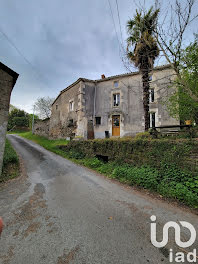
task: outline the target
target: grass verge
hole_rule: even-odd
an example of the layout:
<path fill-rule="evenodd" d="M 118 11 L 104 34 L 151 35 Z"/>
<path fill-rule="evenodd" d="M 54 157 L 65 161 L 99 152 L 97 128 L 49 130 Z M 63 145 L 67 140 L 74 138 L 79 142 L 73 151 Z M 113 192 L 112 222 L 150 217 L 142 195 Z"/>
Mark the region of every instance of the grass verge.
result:
<path fill-rule="evenodd" d="M 40 145 L 46 149 L 57 154 L 67 158 L 68 156 L 65 152 L 59 149 L 59 146 L 62 145 L 67 145 L 68 143 L 69 142 L 63 139 L 54 140 L 50 140 L 45 137 L 36 135 L 34 135 L 30 132 L 25 132 L 23 133 L 19 133 L 18 135 L 27 139 L 31 140 L 36 143 Z"/>
<path fill-rule="evenodd" d="M 17 155 L 14 149 L 8 140 L 6 139 L 4 155 L 3 163 L 2 174 L 0 178 L 0 182 L 4 182 L 10 179 L 12 179 L 18 176 L 19 176 L 20 171 L 19 166 L 19 160 Z"/>

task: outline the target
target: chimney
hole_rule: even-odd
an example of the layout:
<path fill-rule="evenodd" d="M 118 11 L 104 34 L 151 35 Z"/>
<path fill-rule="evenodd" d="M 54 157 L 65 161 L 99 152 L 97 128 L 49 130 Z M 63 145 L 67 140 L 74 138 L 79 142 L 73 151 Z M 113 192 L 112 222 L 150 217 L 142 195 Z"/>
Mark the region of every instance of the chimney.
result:
<path fill-rule="evenodd" d="M 101 77 L 101 79 L 105 79 L 106 78 L 104 74 L 102 74 Z"/>

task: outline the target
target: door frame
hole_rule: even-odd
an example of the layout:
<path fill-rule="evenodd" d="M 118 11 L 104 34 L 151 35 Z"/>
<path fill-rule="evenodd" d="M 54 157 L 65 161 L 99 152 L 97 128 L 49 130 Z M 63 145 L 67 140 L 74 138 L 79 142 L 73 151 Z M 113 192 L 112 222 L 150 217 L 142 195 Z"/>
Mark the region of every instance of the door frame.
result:
<path fill-rule="evenodd" d="M 120 137 L 120 128 L 121 116 L 120 114 L 114 114 L 116 115 L 112 115 L 112 136 L 116 136 Z M 119 126 L 114 126 L 114 118 L 117 118 L 115 117 L 119 118 Z M 114 134 L 115 132 L 114 128 L 115 129 L 116 127 L 119 131 L 119 133 L 116 133 L 116 135 Z"/>

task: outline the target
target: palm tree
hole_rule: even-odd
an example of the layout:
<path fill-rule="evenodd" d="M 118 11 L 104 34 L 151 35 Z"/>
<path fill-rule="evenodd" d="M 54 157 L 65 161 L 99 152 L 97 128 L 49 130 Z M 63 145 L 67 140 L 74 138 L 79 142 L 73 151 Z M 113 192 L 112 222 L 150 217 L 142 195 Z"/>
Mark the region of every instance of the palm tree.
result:
<path fill-rule="evenodd" d="M 149 129 L 149 86 L 149 75 L 153 68 L 154 62 L 156 58 L 159 54 L 159 49 L 156 40 L 153 35 L 156 27 L 157 17 L 158 17 L 159 9 L 153 10 L 152 6 L 147 13 L 138 12 L 136 9 L 136 14 L 133 19 L 130 19 L 127 23 L 127 31 L 129 36 L 127 39 L 127 56 L 130 61 L 137 67 L 138 67 L 140 72 L 142 76 L 143 90 L 143 101 L 145 124 L 145 132 Z"/>

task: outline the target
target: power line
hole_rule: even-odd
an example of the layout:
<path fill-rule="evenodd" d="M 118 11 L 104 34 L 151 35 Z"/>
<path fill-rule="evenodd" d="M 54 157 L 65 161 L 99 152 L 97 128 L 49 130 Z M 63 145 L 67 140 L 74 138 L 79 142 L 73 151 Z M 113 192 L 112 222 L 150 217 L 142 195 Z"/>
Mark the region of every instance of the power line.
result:
<path fill-rule="evenodd" d="M 37 71 L 36 67 L 29 61 L 17 47 L 14 43 L 0 27 L 0 31 L 1 33 L 9 43 L 13 46 L 20 56 L 24 59 L 26 63 L 30 65 L 35 72 L 39 77 L 40 78 L 43 78 L 41 74 Z M 47 88 L 49 88 L 43 80 L 41 79 L 41 81 L 45 84 Z"/>
<path fill-rule="evenodd" d="M 119 46 L 119 50 L 121 53 L 120 44 L 120 43 L 118 35 L 116 28 L 116 26 L 114 18 L 112 9 L 111 5 L 110 0 L 108 0 L 109 5 L 112 19 L 114 27 L 114 28 L 116 35 Z"/>
<path fill-rule="evenodd" d="M 123 43 L 123 39 L 121 26 L 120 13 L 119 12 L 118 1 L 116 0 L 116 4 L 118 16 L 119 25 L 120 29 L 120 33 L 121 37 L 122 45 L 124 47 Z"/>
<path fill-rule="evenodd" d="M 126 56 L 124 47 L 123 43 L 123 39 L 122 39 L 122 43 L 121 44 L 118 36 L 118 33 L 116 29 L 116 26 L 114 18 L 112 9 L 111 5 L 110 0 L 108 0 L 110 11 L 113 23 L 114 28 L 116 35 L 119 47 L 119 55 L 122 62 L 125 68 L 130 71 L 128 68 L 128 65 L 127 67 L 125 59 L 124 57 Z M 119 16 L 120 29 L 121 31 L 120 15 Z M 117 2 L 117 6 L 118 14 L 119 14 L 118 4 Z M 122 33 L 121 32 L 121 37 L 122 37 Z"/>

